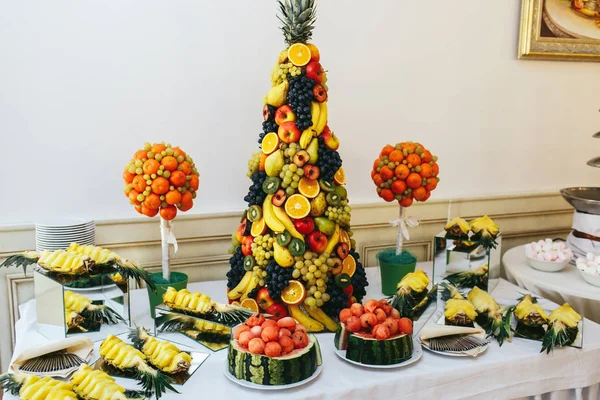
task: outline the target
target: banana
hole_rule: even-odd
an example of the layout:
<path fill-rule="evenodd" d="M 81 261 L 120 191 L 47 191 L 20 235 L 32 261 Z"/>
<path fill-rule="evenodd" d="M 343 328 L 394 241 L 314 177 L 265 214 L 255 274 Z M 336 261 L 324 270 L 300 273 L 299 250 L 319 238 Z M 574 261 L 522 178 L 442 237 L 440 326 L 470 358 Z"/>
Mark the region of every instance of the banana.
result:
<path fill-rule="evenodd" d="M 282 232 L 285 230 L 285 226 L 283 224 L 275 215 L 273 210 L 272 199 L 273 195 L 267 195 L 263 203 L 263 217 L 268 227 L 274 232 Z"/>
<path fill-rule="evenodd" d="M 240 298 L 240 302 L 246 299 L 251 291 L 257 286 L 259 282 L 259 278 L 255 276 L 252 276 L 249 284 Z M 252 271 L 247 271 L 250 272 Z"/>
<path fill-rule="evenodd" d="M 321 110 L 321 108 L 320 103 L 316 102 L 312 102 L 311 105 L 311 113 L 312 127 L 315 128 L 318 124 L 320 116 Z"/>
<path fill-rule="evenodd" d="M 310 127 L 303 131 L 303 132 L 299 141 L 299 144 L 302 149 L 306 149 L 310 143 L 315 134 L 314 128 Z"/>
<path fill-rule="evenodd" d="M 339 224 L 336 224 L 335 230 L 328 242 L 328 243 L 324 252 L 330 254 L 333 252 L 335 247 L 338 243 L 340 239 L 340 229 Z"/>
<path fill-rule="evenodd" d="M 290 251 L 286 248 L 280 245 L 275 241 L 273 242 L 274 250 L 274 258 L 278 265 L 285 268 L 294 265 L 295 260 Z"/>
<path fill-rule="evenodd" d="M 308 315 L 297 305 L 288 305 L 288 310 L 290 311 L 290 315 L 299 323 L 306 327 L 308 331 L 315 332 L 320 332 L 324 330 L 325 326 L 318 321 L 312 318 Z"/>
<path fill-rule="evenodd" d="M 252 271 L 247 271 L 244 275 L 242 279 L 235 288 L 231 289 L 227 295 L 228 298 L 232 300 L 237 299 L 244 293 L 250 282 L 252 277 Z"/>
<path fill-rule="evenodd" d="M 305 309 L 312 318 L 318 321 L 324 325 L 326 329 L 332 332 L 337 332 L 338 324 L 332 319 L 319 307 L 310 307 L 306 306 Z"/>
<path fill-rule="evenodd" d="M 304 242 L 304 236 L 297 231 L 293 223 L 285 211 L 280 207 L 272 205 L 272 209 L 276 218 L 282 223 L 292 236 Z"/>
<path fill-rule="evenodd" d="M 321 134 L 322 133 L 324 128 L 327 123 L 328 111 L 327 104 L 328 103 L 324 102 L 323 103 L 319 103 L 320 105 L 320 111 L 318 125 L 312 127 L 317 131 L 317 136 Z"/>

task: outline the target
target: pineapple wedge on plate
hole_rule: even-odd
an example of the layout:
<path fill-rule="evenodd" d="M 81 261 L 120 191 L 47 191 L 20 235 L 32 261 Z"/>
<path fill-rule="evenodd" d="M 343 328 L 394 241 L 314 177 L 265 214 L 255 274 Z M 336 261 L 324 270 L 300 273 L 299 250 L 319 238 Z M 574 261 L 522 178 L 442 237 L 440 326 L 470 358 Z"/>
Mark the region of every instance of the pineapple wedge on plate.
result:
<path fill-rule="evenodd" d="M 472 303 L 478 314 L 475 321 L 485 329 L 488 335 L 496 338 L 500 346 L 503 344 L 504 340 L 511 341 L 512 339 L 511 325 L 512 307 L 510 306 L 501 308 L 491 295 L 477 287 L 474 287 L 467 296 L 467 300 Z"/>
<path fill-rule="evenodd" d="M 79 400 L 75 392 L 74 392 L 71 384 L 48 377 L 41 378 L 35 375 L 24 373 L 8 374 L 0 375 L 0 388 L 23 400 Z"/>
<path fill-rule="evenodd" d="M 90 400 L 120 400 L 141 399 L 145 398 L 145 393 L 138 391 L 132 391 L 126 390 L 115 382 L 115 379 L 103 371 L 95 370 L 83 363 L 73 375 L 70 380 L 73 390 L 81 399 Z"/>
<path fill-rule="evenodd" d="M 451 299 L 446 302 L 444 313 L 445 323 L 447 325 L 474 327 L 474 322 L 478 315 L 477 311 L 472 303 L 465 299 Z"/>
<path fill-rule="evenodd" d="M 579 333 L 579 323 L 582 318 L 567 302 L 553 311 L 551 313 L 548 318 L 549 326 L 543 338 L 541 352 L 545 351 L 549 353 L 557 346 L 561 347 L 572 344 L 574 343 Z"/>
<path fill-rule="evenodd" d="M 67 317 L 67 327 L 72 328 L 79 327 L 84 321 L 96 324 L 100 324 L 105 323 L 109 325 L 114 325 L 121 321 L 124 322 L 123 318 L 111 308 L 105 305 L 95 305 L 86 297 L 78 293 L 70 291 L 65 291 L 64 294 L 65 310 Z M 81 319 L 72 317 L 73 312 L 82 318 Z M 69 321 L 69 316 L 71 316 L 71 321 Z"/>
<path fill-rule="evenodd" d="M 517 322 L 515 330 L 515 334 L 526 338 L 538 340 L 542 339 L 545 334 L 545 327 L 548 323 L 548 316 L 538 303 L 537 298 L 528 294 L 518 299 L 519 301 L 515 307 L 513 313 Z"/>
<path fill-rule="evenodd" d="M 144 354 L 149 362 L 155 367 L 168 374 L 175 374 L 181 372 L 186 371 L 190 368 L 192 359 L 191 355 L 182 351 L 172 343 L 158 339 L 150 335 L 144 327 L 139 327 L 130 331 L 129 337 L 132 341 L 134 346 Z"/>
<path fill-rule="evenodd" d="M 430 282 L 430 280 L 426 274 L 421 270 L 417 270 L 417 271 L 406 274 L 397 285 L 397 293 L 392 297 L 391 305 L 399 311 L 402 316 L 407 316 L 412 314 L 413 310 L 421 301 L 427 297 L 428 292 L 427 288 Z"/>

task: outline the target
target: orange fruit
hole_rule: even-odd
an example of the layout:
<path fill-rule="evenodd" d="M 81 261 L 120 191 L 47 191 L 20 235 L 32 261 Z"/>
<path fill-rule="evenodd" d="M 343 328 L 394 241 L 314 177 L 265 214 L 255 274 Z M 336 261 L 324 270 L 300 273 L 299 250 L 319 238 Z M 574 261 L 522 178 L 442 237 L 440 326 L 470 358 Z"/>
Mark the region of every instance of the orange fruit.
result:
<path fill-rule="evenodd" d="M 430 178 L 432 175 L 433 170 L 431 165 L 427 163 L 423 163 L 420 167 L 421 167 L 420 175 L 424 178 Z"/>
<path fill-rule="evenodd" d="M 178 207 L 179 210 L 183 212 L 187 211 L 193 207 L 193 200 L 189 200 L 191 201 L 185 203 L 181 202 Z"/>
<path fill-rule="evenodd" d="M 163 165 L 165 169 L 166 170 L 170 171 L 174 171 L 177 169 L 178 163 L 175 157 L 171 156 L 165 156 L 161 161 L 161 165 Z"/>
<path fill-rule="evenodd" d="M 414 200 L 410 197 L 406 197 L 399 202 L 400 206 L 404 207 L 408 207 L 412 205 L 413 201 Z"/>
<path fill-rule="evenodd" d="M 169 178 L 170 183 L 175 186 L 179 187 L 183 186 L 186 182 L 186 176 L 182 171 L 176 170 L 171 173 L 171 174 Z"/>
<path fill-rule="evenodd" d="M 403 161 L 404 157 L 402 151 L 398 150 L 393 150 L 388 156 L 390 162 L 400 163 Z"/>
<path fill-rule="evenodd" d="M 133 188 L 134 189 L 139 192 L 143 192 L 146 188 L 148 186 L 146 181 L 143 177 L 142 175 L 138 175 L 133 178 L 132 184 Z"/>
<path fill-rule="evenodd" d="M 338 185 L 342 185 L 346 183 L 346 180 L 345 173 L 342 167 L 340 167 L 336 172 L 334 175 L 334 180 Z"/>
<path fill-rule="evenodd" d="M 307 45 L 300 43 L 296 43 L 289 47 L 288 52 L 288 58 L 294 65 L 299 66 L 304 66 L 310 62 L 311 58 L 311 54 L 310 50 Z"/>
<path fill-rule="evenodd" d="M 410 170 L 406 165 L 403 164 L 399 165 L 395 168 L 394 173 L 397 179 L 403 180 L 407 178 L 410 173 Z"/>
<path fill-rule="evenodd" d="M 375 160 L 373 164 L 373 170 L 376 171 L 379 166 L 379 163 L 382 161 L 381 158 L 379 158 Z"/>
<path fill-rule="evenodd" d="M 245 298 L 247 299 L 242 300 L 240 304 L 241 307 L 250 310 L 254 312 L 259 312 L 259 308 L 258 304 L 255 299 L 249 298 Z"/>
<path fill-rule="evenodd" d="M 431 192 L 430 191 L 426 191 L 426 195 L 419 201 L 424 202 L 431 196 Z"/>
<path fill-rule="evenodd" d="M 159 196 L 153 193 L 152 193 L 147 196 L 146 197 L 143 203 L 144 207 L 154 210 L 158 210 L 156 209 L 160 208 L 162 202 L 161 201 Z"/>
<path fill-rule="evenodd" d="M 135 160 L 140 160 L 147 159 L 147 151 L 142 149 L 135 152 L 134 157 Z"/>
<path fill-rule="evenodd" d="M 406 158 L 407 164 L 411 164 L 413 168 L 421 164 L 421 159 L 418 154 L 413 153 L 411 154 L 409 154 Z"/>
<path fill-rule="evenodd" d="M 432 191 L 433 190 L 437 187 L 438 181 L 438 179 L 436 178 L 430 178 L 428 183 L 425 186 L 425 187 L 428 191 Z"/>
<path fill-rule="evenodd" d="M 296 280 L 290 280 L 288 285 L 281 293 L 281 299 L 285 304 L 292 305 L 296 305 L 301 304 L 304 300 L 306 296 L 306 290 L 303 284 Z"/>
<path fill-rule="evenodd" d="M 149 208 L 146 206 L 142 205 L 141 209 L 141 213 L 149 217 L 153 217 L 158 214 L 159 211 L 157 207 L 156 209 Z"/>
<path fill-rule="evenodd" d="M 183 162 L 179 164 L 178 169 L 179 169 L 184 172 L 185 175 L 190 175 L 192 171 L 192 167 L 191 166 L 187 161 L 183 161 Z"/>
<path fill-rule="evenodd" d="M 266 222 L 265 222 L 264 218 L 262 218 L 252 223 L 251 231 L 251 235 L 254 237 L 261 235 L 265 233 Z"/>
<path fill-rule="evenodd" d="M 301 194 L 294 194 L 288 198 L 285 204 L 285 211 L 291 218 L 296 219 L 300 219 L 306 217 L 310 212 L 311 208 L 309 200 Z"/>
<path fill-rule="evenodd" d="M 161 143 L 157 143 L 153 145 L 152 144 L 151 151 L 155 154 L 161 153 L 161 152 L 166 150 L 168 148 L 163 144 Z"/>
<path fill-rule="evenodd" d="M 186 211 L 192 208 L 193 206 L 193 197 L 191 191 L 187 191 L 182 194 L 182 195 L 178 208 L 182 211 Z"/>
<path fill-rule="evenodd" d="M 142 214 L 142 206 L 140 205 L 134 205 L 134 209 L 139 213 Z"/>
<path fill-rule="evenodd" d="M 136 175 L 128 172 L 129 171 L 125 170 L 122 175 L 125 182 L 125 183 L 129 184 L 132 183 L 132 182 Z"/>
<path fill-rule="evenodd" d="M 342 265 L 342 273 L 345 273 L 352 277 L 356 271 L 356 261 L 352 255 L 349 255 L 343 260 Z"/>
<path fill-rule="evenodd" d="M 192 174 L 190 180 L 190 189 L 194 191 L 197 191 L 199 187 L 199 179 L 198 175 Z"/>
<path fill-rule="evenodd" d="M 426 196 L 427 192 L 426 188 L 422 186 L 419 186 L 412 191 L 412 196 L 415 200 L 420 201 L 422 201 L 425 196 Z"/>
<path fill-rule="evenodd" d="M 397 180 L 392 183 L 391 188 L 394 194 L 402 194 L 406 190 L 407 186 L 405 182 L 401 180 Z"/>
<path fill-rule="evenodd" d="M 421 154 L 421 157 L 422 163 L 428 163 L 431 161 L 432 161 L 433 156 L 432 155 L 428 150 L 424 150 Z"/>
<path fill-rule="evenodd" d="M 439 173 L 439 167 L 437 163 L 433 163 L 432 166 L 432 171 L 434 176 L 437 176 Z"/>
<path fill-rule="evenodd" d="M 173 151 L 178 153 L 178 156 L 183 156 L 185 158 L 187 154 L 182 150 L 178 147 L 173 147 Z"/>
<path fill-rule="evenodd" d="M 375 186 L 380 187 L 384 182 L 380 175 L 381 174 L 375 174 L 373 177 L 373 182 L 377 185 Z"/>
<path fill-rule="evenodd" d="M 315 45 L 311 43 L 308 43 L 305 45 L 309 48 L 311 56 L 310 61 L 316 61 L 316 62 L 320 61 L 320 53 L 318 49 Z"/>
<path fill-rule="evenodd" d="M 159 169 L 160 165 L 158 161 L 154 159 L 149 159 L 144 162 L 144 163 L 142 168 L 144 173 L 148 175 L 156 174 L 156 173 Z"/>
<path fill-rule="evenodd" d="M 387 156 L 393 151 L 395 150 L 395 147 L 392 146 L 388 144 L 382 150 L 380 154 L 380 157 Z"/>
<path fill-rule="evenodd" d="M 267 155 L 263 153 L 261 156 L 259 163 L 259 169 L 260 171 L 264 171 L 265 169 L 265 164 L 267 157 Z"/>
<path fill-rule="evenodd" d="M 175 218 L 177 214 L 177 208 L 174 206 L 170 205 L 166 207 L 162 207 L 160 210 L 160 215 L 163 219 L 167 220 L 171 220 Z"/>
<path fill-rule="evenodd" d="M 415 144 L 410 142 L 405 142 L 407 143 L 401 143 L 401 146 L 403 150 L 407 150 L 409 153 L 412 149 L 413 153 L 415 149 L 416 151 L 416 146 Z"/>
<path fill-rule="evenodd" d="M 318 181 L 309 179 L 304 177 L 299 180 L 298 188 L 299 192 L 304 196 L 308 198 L 315 198 L 319 194 L 320 190 L 320 186 Z"/>
<path fill-rule="evenodd" d="M 394 194 L 391 190 L 386 188 L 381 191 L 380 196 L 381 197 L 388 202 L 390 202 L 394 200 L 395 198 Z"/>
<path fill-rule="evenodd" d="M 155 179 L 154 180 L 151 185 L 152 191 L 156 194 L 160 195 L 165 194 L 169 191 L 169 181 L 165 178 L 160 176 Z"/>
<path fill-rule="evenodd" d="M 409 188 L 415 189 L 421 186 L 422 181 L 422 177 L 417 173 L 412 172 L 406 179 L 406 183 Z"/>
<path fill-rule="evenodd" d="M 386 181 L 390 179 L 394 176 L 394 171 L 387 166 L 385 166 L 381 168 L 379 173 L 381 177 L 384 181 Z"/>
<path fill-rule="evenodd" d="M 133 189 L 129 192 L 128 197 L 129 199 L 132 204 L 136 205 L 140 205 L 141 203 L 137 198 L 137 197 L 140 193 L 137 190 Z"/>
<path fill-rule="evenodd" d="M 176 190 L 173 190 L 166 193 L 165 198 L 166 203 L 170 205 L 174 205 L 180 202 L 182 197 L 180 192 Z"/>
<path fill-rule="evenodd" d="M 274 132 L 271 132 L 264 136 L 261 146 L 262 152 L 267 155 L 272 153 L 279 148 L 279 143 L 280 143 L 278 135 Z"/>

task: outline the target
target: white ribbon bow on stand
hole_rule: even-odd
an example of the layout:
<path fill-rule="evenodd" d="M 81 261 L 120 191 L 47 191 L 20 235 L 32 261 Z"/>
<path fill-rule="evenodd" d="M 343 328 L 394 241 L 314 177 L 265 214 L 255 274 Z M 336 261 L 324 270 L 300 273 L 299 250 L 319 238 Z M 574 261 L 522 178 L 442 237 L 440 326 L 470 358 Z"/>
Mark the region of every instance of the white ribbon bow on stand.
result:
<path fill-rule="evenodd" d="M 398 233 L 396 251 L 396 255 L 402 254 L 403 239 L 409 240 L 410 238 L 409 232 L 408 228 L 413 228 L 419 226 L 419 221 L 415 218 L 410 216 L 408 217 L 404 216 L 404 207 L 400 207 L 399 217 L 390 221 L 390 224 L 395 227 L 398 227 Z"/>

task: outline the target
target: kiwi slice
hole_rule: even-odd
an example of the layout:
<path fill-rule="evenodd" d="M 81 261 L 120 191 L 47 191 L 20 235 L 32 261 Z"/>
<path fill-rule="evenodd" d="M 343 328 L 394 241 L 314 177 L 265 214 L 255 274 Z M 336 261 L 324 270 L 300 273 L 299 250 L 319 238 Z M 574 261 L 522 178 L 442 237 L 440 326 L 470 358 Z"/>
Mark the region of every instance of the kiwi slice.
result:
<path fill-rule="evenodd" d="M 267 177 L 263 183 L 262 186 L 263 191 L 268 194 L 274 194 L 278 189 L 280 185 L 281 180 L 277 177 Z"/>
<path fill-rule="evenodd" d="M 337 194 L 343 199 L 347 198 L 347 191 L 345 187 L 341 186 L 336 186 L 335 191 L 336 195 Z"/>
<path fill-rule="evenodd" d="M 335 190 L 335 186 L 334 184 L 323 179 L 320 179 L 319 182 L 321 189 L 327 192 L 334 192 Z"/>
<path fill-rule="evenodd" d="M 284 231 L 278 234 L 277 233 L 276 239 L 277 243 L 281 246 L 287 246 L 290 242 L 292 238 L 291 234 L 287 231 Z"/>
<path fill-rule="evenodd" d="M 306 249 L 305 243 L 299 239 L 297 238 L 293 238 L 290 242 L 288 248 L 292 255 L 297 256 L 302 256 L 304 253 Z"/>
<path fill-rule="evenodd" d="M 341 273 L 335 277 L 335 282 L 337 286 L 343 289 L 347 287 L 351 284 L 351 278 L 348 274 L 344 273 Z"/>
<path fill-rule="evenodd" d="M 259 221 L 262 216 L 262 210 L 260 206 L 258 205 L 253 205 L 249 207 L 248 212 L 248 219 L 253 222 Z"/>
<path fill-rule="evenodd" d="M 326 201 L 329 205 L 334 206 L 338 206 L 341 202 L 341 197 L 336 193 L 328 193 L 326 197 Z"/>
<path fill-rule="evenodd" d="M 251 255 L 247 255 L 249 256 L 245 256 L 243 262 L 243 266 L 245 271 L 249 271 L 252 270 L 255 264 L 255 261 L 253 256 Z"/>

